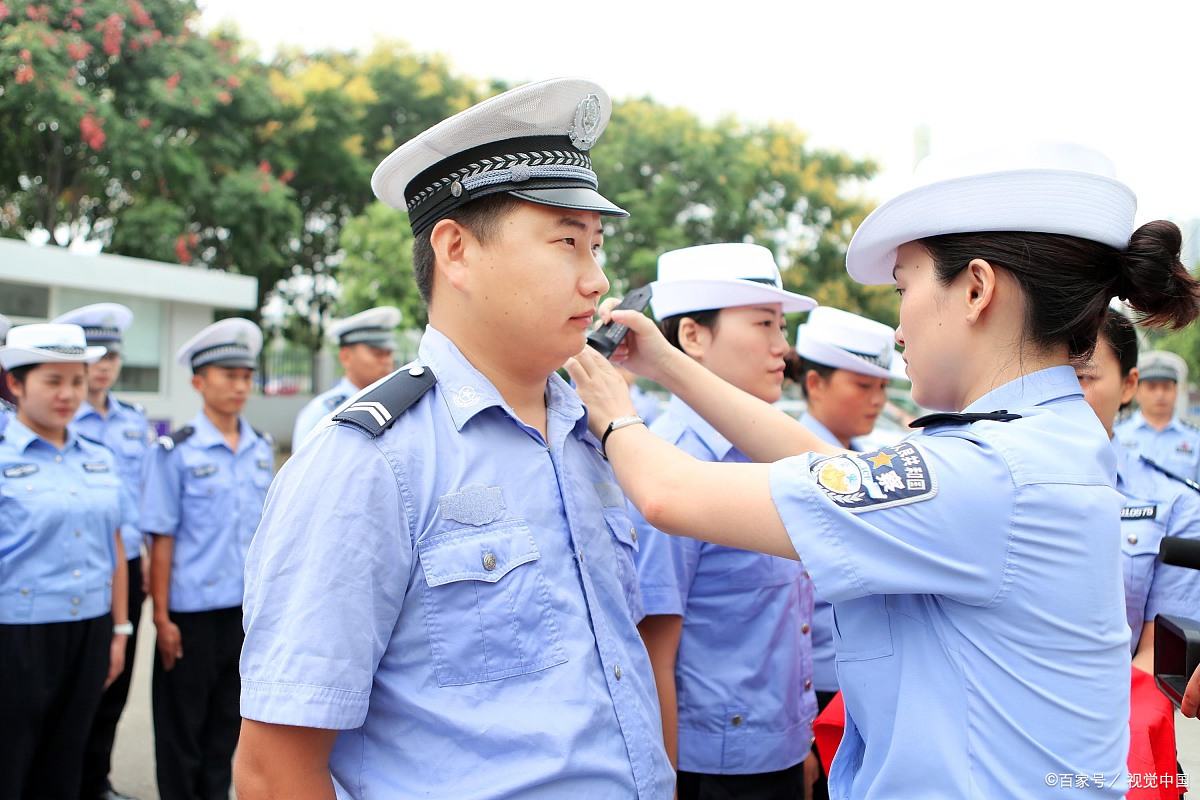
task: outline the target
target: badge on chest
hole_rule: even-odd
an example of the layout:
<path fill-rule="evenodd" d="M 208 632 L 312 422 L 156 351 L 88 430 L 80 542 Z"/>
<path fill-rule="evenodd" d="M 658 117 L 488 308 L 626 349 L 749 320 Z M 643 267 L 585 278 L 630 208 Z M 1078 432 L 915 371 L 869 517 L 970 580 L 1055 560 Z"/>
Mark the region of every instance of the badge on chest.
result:
<path fill-rule="evenodd" d="M 34 474 L 39 471 L 39 467 L 34 464 L 20 464 L 8 467 L 3 470 L 3 474 L 5 478 L 19 478 Z"/>
<path fill-rule="evenodd" d="M 218 466 L 215 464 L 206 464 L 192 468 L 191 473 L 193 477 L 200 478 L 208 477 L 214 474 L 218 471 Z"/>

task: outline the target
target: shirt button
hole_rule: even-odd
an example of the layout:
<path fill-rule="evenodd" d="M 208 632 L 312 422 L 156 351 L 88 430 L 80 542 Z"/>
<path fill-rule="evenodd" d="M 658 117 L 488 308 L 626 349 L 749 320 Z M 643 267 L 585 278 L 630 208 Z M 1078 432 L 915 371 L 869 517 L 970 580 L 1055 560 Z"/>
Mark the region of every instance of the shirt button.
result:
<path fill-rule="evenodd" d="M 584 554 L 581 548 L 576 552 L 576 556 L 581 565 L 584 561 Z"/>
<path fill-rule="evenodd" d="M 77 491 L 75 487 L 71 487 L 68 491 L 70 495 L 76 495 Z"/>
<path fill-rule="evenodd" d="M 79 605 L 81 601 L 79 597 L 73 597 L 71 601 L 73 605 Z"/>
<path fill-rule="evenodd" d="M 81 571 L 77 569 L 73 571 L 73 576 L 77 578 L 81 577 Z"/>
<path fill-rule="evenodd" d="M 736 727 L 741 726 L 743 722 L 743 717 L 740 715 L 734 715 L 731 719 L 731 724 Z"/>
<path fill-rule="evenodd" d="M 410 376 L 417 377 L 422 376 L 424 372 L 424 368 L 420 366 L 414 366 L 407 371 Z"/>
<path fill-rule="evenodd" d="M 810 626 L 806 623 L 801 625 L 801 632 L 804 634 L 808 634 L 810 630 Z"/>
<path fill-rule="evenodd" d="M 482 559 L 482 563 L 485 570 L 490 571 L 494 570 L 496 566 L 496 557 L 491 552 L 485 553 Z"/>
<path fill-rule="evenodd" d="M 614 675 L 616 680 L 620 681 L 622 676 L 621 666 L 618 663 L 614 668 Z"/>
<path fill-rule="evenodd" d="M 631 527 L 630 532 L 631 540 L 636 543 L 638 539 L 638 535 L 636 529 Z"/>
<path fill-rule="evenodd" d="M 61 455 L 57 455 L 53 458 L 55 462 L 61 463 L 63 459 Z"/>
<path fill-rule="evenodd" d="M 806 680 L 804 687 L 805 690 L 808 690 L 812 688 L 812 681 L 810 680 Z"/>
<path fill-rule="evenodd" d="M 803 573 L 803 577 L 807 579 L 810 577 L 809 573 L 806 569 Z"/>
<path fill-rule="evenodd" d="M 70 612 L 71 617 L 72 616 L 78 616 L 79 612 L 80 611 L 76 608 L 72 608 Z"/>
<path fill-rule="evenodd" d="M 28 588 L 22 588 L 20 591 L 23 596 L 28 596 L 30 593 L 30 589 Z"/>
<path fill-rule="evenodd" d="M 80 530 L 76 530 L 75 529 L 74 534 L 76 538 L 81 538 L 82 534 Z"/>
<path fill-rule="evenodd" d="M 1138 536 L 1135 534 L 1131 534 L 1127 537 L 1127 541 L 1131 544 L 1136 544 L 1138 541 Z"/>

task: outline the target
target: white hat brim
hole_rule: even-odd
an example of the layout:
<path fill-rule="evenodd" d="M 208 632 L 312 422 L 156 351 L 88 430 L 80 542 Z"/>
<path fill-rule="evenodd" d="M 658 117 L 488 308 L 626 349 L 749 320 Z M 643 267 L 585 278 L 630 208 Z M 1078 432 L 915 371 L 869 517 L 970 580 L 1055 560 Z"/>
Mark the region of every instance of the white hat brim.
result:
<path fill-rule="evenodd" d="M 650 303 L 655 317 L 660 320 L 679 314 L 760 304 L 781 304 L 783 313 L 807 311 L 817 306 L 817 302 L 809 297 L 780 289 L 768 284 L 739 279 L 698 279 L 694 280 L 655 281 L 651 284 L 653 293 Z"/>
<path fill-rule="evenodd" d="M 79 363 L 94 364 L 107 352 L 107 348 L 102 346 L 86 346 L 82 354 L 74 355 L 57 352 L 41 348 L 31 348 L 19 346 L 0 347 L 0 366 L 7 370 L 32 364 L 55 363 Z"/>
<path fill-rule="evenodd" d="M 1093 173 L 1048 169 L 1027 169 L 961 177 L 932 183 L 909 190 L 876 208 L 857 229 L 846 252 L 847 271 L 856 282 L 869 285 L 892 284 L 898 246 L 927 237 L 957 233 L 992 232 L 1035 232 L 1070 235 L 1124 250 L 1132 233 L 1137 201 L 1132 190 L 1115 179 Z"/>
<path fill-rule="evenodd" d="M 797 343 L 796 352 L 803 358 L 832 368 L 845 370 L 872 377 L 907 381 L 911 380 L 904 369 L 903 360 L 898 351 L 893 350 L 890 368 L 883 368 L 844 349 L 823 341 L 802 337 Z"/>

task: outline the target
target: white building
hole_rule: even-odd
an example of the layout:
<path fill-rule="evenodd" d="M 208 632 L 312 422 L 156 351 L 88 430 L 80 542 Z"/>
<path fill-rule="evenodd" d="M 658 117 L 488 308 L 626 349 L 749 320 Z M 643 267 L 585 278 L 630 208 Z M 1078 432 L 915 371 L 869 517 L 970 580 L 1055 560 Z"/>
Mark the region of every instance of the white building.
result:
<path fill-rule="evenodd" d="M 143 405 L 149 418 L 163 429 L 173 429 L 185 424 L 199 411 L 200 399 L 191 385 L 191 370 L 173 360 L 178 348 L 202 328 L 213 321 L 216 310 L 240 312 L 252 311 L 257 301 L 257 279 L 249 276 L 108 254 L 82 255 L 54 246 L 33 246 L 18 240 L 0 239 L 0 312 L 17 324 L 43 322 L 76 307 L 97 302 L 117 302 L 128 306 L 135 315 L 133 326 L 125 333 L 124 368 L 115 392 L 123 399 Z M 255 394 L 247 405 L 246 416 L 258 429 L 270 431 L 286 447 L 296 412 L 312 396 L 266 397 Z"/>

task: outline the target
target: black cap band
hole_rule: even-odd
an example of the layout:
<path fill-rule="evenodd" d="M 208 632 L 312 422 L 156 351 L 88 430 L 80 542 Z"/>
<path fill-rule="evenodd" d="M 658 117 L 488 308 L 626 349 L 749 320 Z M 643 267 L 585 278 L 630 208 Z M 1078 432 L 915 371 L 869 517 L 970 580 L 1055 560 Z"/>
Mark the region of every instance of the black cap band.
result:
<path fill-rule="evenodd" d="M 405 189 L 405 199 L 414 235 L 418 235 L 454 210 L 475 199 L 512 190 L 579 188 L 598 189 L 598 182 L 587 153 L 576 147 L 568 136 L 529 136 L 491 142 L 456 154 L 436 163 L 416 176 Z"/>

